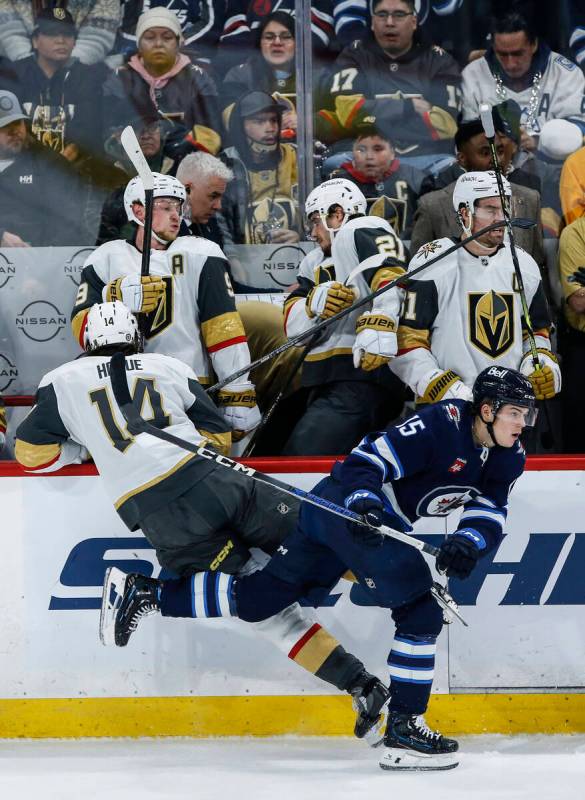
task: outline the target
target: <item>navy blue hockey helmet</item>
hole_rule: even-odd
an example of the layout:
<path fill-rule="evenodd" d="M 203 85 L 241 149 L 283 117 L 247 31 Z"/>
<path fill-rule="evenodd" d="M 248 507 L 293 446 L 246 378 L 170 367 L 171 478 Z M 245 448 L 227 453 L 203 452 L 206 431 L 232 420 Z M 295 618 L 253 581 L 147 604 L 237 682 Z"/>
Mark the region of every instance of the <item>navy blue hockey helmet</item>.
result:
<path fill-rule="evenodd" d="M 537 417 L 536 400 L 532 385 L 528 378 L 523 375 L 518 371 L 503 367 L 493 366 L 485 369 L 477 376 L 473 386 L 473 396 L 472 407 L 473 413 L 478 414 L 482 403 L 486 401 L 490 401 L 495 415 L 503 405 L 510 404 L 528 408 L 530 412 L 527 416 L 526 425 L 533 426 Z"/>

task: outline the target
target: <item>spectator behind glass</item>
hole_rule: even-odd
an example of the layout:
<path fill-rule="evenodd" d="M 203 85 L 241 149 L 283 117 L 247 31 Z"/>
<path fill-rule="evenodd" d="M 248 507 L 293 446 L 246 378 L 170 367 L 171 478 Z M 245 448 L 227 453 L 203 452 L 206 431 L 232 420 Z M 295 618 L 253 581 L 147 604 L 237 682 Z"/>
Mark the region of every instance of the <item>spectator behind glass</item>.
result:
<path fill-rule="evenodd" d="M 180 20 L 183 42 L 182 51 L 188 55 L 192 61 L 210 61 L 216 56 L 220 38 L 229 17 L 237 16 L 241 3 L 237 0 L 163 0 L 121 0 L 122 12 L 122 19 L 114 52 L 120 55 L 110 57 L 109 62 L 119 66 L 123 59 L 127 59 L 137 51 L 136 26 L 141 13 L 145 10 L 163 7 L 175 12 Z M 226 44 L 238 44 L 249 44 L 249 29 L 244 25 L 238 36 L 230 37 Z"/>
<path fill-rule="evenodd" d="M 102 116 L 102 86 L 110 72 L 104 64 L 84 65 L 72 57 L 77 34 L 72 14 L 62 8 L 42 9 L 37 16 L 32 36 L 33 54 L 16 62 L 14 66 L 17 82 L 15 90 L 24 108 L 31 118 L 32 133 L 41 143 L 62 154 L 70 161 L 74 162 L 101 151 L 103 121 Z"/>
<path fill-rule="evenodd" d="M 493 21 L 491 29 L 493 43 L 484 56 L 470 63 L 462 72 L 462 98 L 464 120 L 479 117 L 479 107 L 481 103 L 497 104 L 507 99 L 514 99 L 521 106 L 522 148 L 532 152 L 537 148 L 540 131 L 547 120 L 558 118 L 572 118 L 576 121 L 585 122 L 585 116 L 582 111 L 582 102 L 585 89 L 585 77 L 575 64 L 563 56 L 550 50 L 549 46 L 537 38 L 530 22 L 520 13 L 513 11 Z"/>
<path fill-rule="evenodd" d="M 228 134 L 232 146 L 223 151 L 222 156 L 236 177 L 228 186 L 224 196 L 223 213 L 233 243 L 289 243 L 298 241 L 297 174 L 296 151 L 292 145 L 280 143 L 281 116 L 285 108 L 265 92 L 255 91 L 248 93 L 237 101 L 229 117 Z"/>
<path fill-rule="evenodd" d="M 112 124 L 127 114 L 128 102 L 137 109 L 146 107 L 151 101 L 161 114 L 174 124 L 176 134 L 179 139 L 185 139 L 187 147 L 217 153 L 221 143 L 221 124 L 216 87 L 211 79 L 200 67 L 193 65 L 187 56 L 179 52 L 181 41 L 181 26 L 176 14 L 164 7 L 157 7 L 143 13 L 139 18 L 136 30 L 138 53 L 132 56 L 126 65 L 119 68 L 105 86 L 106 103 L 111 106 Z"/>
<path fill-rule="evenodd" d="M 120 23 L 121 13 L 119 0 L 67 0 L 67 10 L 71 13 L 78 34 L 72 57 L 85 64 L 95 64 L 103 60 L 111 50 L 114 43 L 116 32 Z M 0 53 L 14 61 L 32 55 L 31 37 L 35 24 L 34 7 L 40 5 L 29 0 L 0 0 Z M 56 7 L 55 12 L 64 10 Z"/>
<path fill-rule="evenodd" d="M 411 157 L 411 163 L 422 169 L 429 167 L 437 160 L 437 154 L 451 154 L 452 138 L 455 132 L 460 78 L 459 69 L 453 58 L 439 47 L 422 45 L 416 37 L 417 23 L 414 0 L 373 0 L 372 32 L 344 49 L 321 86 L 322 97 L 317 100 L 316 136 L 322 141 L 328 143 L 357 135 L 364 124 L 373 124 L 392 137 L 398 155 Z"/>
<path fill-rule="evenodd" d="M 134 128 L 141 148 L 152 171 L 164 174 L 175 174 L 179 162 L 166 154 L 166 134 L 170 124 L 159 116 L 153 106 L 145 108 L 140 114 L 129 117 L 123 125 L 113 131 L 104 147 L 111 158 L 110 167 L 116 169 L 115 186 L 103 204 L 96 246 L 115 239 L 131 239 L 134 234 L 134 225 L 128 221 L 124 203 L 124 192 L 129 179 L 135 175 L 135 170 L 120 142 L 120 134 L 127 123 Z"/>
<path fill-rule="evenodd" d="M 83 204 L 78 176 L 64 157 L 41 144 L 29 134 L 27 127 L 28 117 L 24 114 L 16 96 L 10 92 L 0 89 L 0 247 L 77 245 L 86 243 L 86 234 L 82 227 Z"/>
<path fill-rule="evenodd" d="M 585 373 L 585 217 L 581 216 L 564 229 L 560 237 L 559 248 L 559 265 L 561 282 L 564 299 L 564 312 L 566 325 L 560 338 L 560 350 L 562 357 L 563 391 L 561 396 L 563 428 L 563 453 L 585 453 L 585 406 L 583 402 L 583 377 Z"/>
<path fill-rule="evenodd" d="M 295 28 L 294 17 L 282 11 L 277 11 L 265 17 L 258 29 L 256 43 L 258 51 L 243 63 L 229 70 L 224 80 L 222 91 L 224 107 L 233 104 L 243 93 L 257 89 L 272 95 L 283 103 L 291 105 L 289 109 L 283 113 L 281 137 L 289 140 L 296 136 L 297 121 L 296 110 L 295 49 Z"/>
<path fill-rule="evenodd" d="M 361 189 L 368 203 L 368 214 L 386 219 L 398 234 L 404 238 L 410 237 L 413 216 L 424 173 L 412 166 L 401 164 L 400 159 L 396 158 L 394 147 L 389 137 L 374 127 L 369 130 L 365 129 L 353 144 L 352 160 L 342 163 L 328 178 L 347 178 L 352 181 Z"/>

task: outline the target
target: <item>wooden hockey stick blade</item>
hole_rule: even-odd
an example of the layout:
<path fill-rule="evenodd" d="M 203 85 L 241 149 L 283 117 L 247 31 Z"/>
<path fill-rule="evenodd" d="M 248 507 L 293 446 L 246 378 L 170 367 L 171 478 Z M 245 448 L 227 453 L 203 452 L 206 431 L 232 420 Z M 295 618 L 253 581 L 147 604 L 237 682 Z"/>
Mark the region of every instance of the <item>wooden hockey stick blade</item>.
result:
<path fill-rule="evenodd" d="M 112 356 L 110 366 L 110 377 L 114 397 L 126 421 L 128 430 L 133 435 L 145 433 L 168 442 L 208 460 L 212 460 L 222 467 L 246 474 L 250 477 L 346 520 L 360 524 L 385 536 L 396 539 L 423 552 L 436 557 L 439 550 L 417 538 L 385 526 L 379 528 L 369 525 L 362 516 L 330 501 L 281 481 L 240 463 L 209 448 L 184 440 L 156 427 L 141 417 L 131 397 L 127 381 L 125 356 L 121 351 Z"/>
<path fill-rule="evenodd" d="M 134 130 L 131 126 L 127 126 L 122 132 L 121 137 L 121 142 L 124 149 L 142 181 L 145 191 L 153 190 L 154 186 L 154 178 L 151 170 L 142 151 Z"/>

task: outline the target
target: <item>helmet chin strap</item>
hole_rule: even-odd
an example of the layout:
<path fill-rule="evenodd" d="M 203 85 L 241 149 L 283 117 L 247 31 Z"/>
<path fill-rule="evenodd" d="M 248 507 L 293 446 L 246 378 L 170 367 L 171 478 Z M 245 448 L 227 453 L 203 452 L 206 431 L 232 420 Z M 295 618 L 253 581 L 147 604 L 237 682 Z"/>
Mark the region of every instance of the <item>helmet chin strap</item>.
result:
<path fill-rule="evenodd" d="M 152 229 L 151 232 L 151 238 L 154 238 L 159 244 L 166 245 L 170 244 L 170 241 L 162 238 Z M 143 228 L 144 228 L 144 224 L 141 220 L 136 219 L 137 224 Z M 180 222 L 183 218 L 181 215 Z"/>

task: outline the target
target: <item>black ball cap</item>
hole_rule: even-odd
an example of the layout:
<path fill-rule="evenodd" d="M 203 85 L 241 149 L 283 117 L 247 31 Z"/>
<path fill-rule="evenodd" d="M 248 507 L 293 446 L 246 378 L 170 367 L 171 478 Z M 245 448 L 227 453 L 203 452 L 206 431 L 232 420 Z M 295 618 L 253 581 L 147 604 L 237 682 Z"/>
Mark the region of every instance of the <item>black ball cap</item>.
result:
<path fill-rule="evenodd" d="M 262 112 L 272 111 L 281 114 L 288 109 L 284 104 L 280 103 L 269 94 L 261 91 L 252 91 L 242 97 L 238 105 L 238 109 L 241 117 L 246 118 Z"/>
<path fill-rule="evenodd" d="M 46 8 L 39 11 L 35 19 L 34 34 L 40 33 L 45 35 L 54 36 L 59 35 L 76 36 L 76 29 L 73 17 L 68 10 L 60 7 Z"/>

